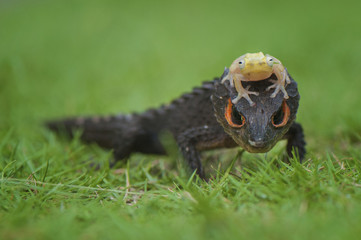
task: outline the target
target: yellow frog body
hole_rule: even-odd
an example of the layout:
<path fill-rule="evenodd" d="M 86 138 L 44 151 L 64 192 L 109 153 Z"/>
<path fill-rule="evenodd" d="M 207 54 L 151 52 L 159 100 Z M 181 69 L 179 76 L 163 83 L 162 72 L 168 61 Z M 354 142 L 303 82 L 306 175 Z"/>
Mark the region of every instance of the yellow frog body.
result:
<path fill-rule="evenodd" d="M 227 80 L 229 80 L 232 87 L 235 86 L 238 96 L 231 101 L 236 104 L 241 98 L 245 98 L 250 104 L 250 105 L 254 105 L 254 102 L 250 99 L 249 94 L 258 95 L 257 92 L 248 91 L 248 88 L 244 89 L 242 85 L 242 81 L 257 81 L 264 80 L 268 78 L 273 74 L 275 74 L 277 78 L 276 82 L 272 80 L 273 84 L 267 88 L 267 91 L 275 87 L 275 91 L 272 93 L 271 98 L 273 98 L 277 95 L 279 91 L 282 91 L 285 99 L 288 99 L 288 95 L 285 89 L 286 84 L 290 84 L 290 79 L 286 69 L 278 59 L 267 54 L 265 55 L 261 52 L 257 53 L 248 53 L 241 56 L 234 61 L 231 65 L 228 74 L 221 79 L 222 83 Z"/>

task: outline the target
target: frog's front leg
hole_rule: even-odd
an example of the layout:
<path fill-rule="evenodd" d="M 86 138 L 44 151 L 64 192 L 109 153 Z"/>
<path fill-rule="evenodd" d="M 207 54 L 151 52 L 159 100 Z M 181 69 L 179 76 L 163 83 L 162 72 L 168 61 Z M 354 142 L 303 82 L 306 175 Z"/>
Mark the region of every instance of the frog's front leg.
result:
<path fill-rule="evenodd" d="M 260 95 L 256 92 L 250 91 L 248 91 L 249 87 L 245 89 L 243 88 L 242 81 L 245 80 L 246 80 L 243 76 L 242 74 L 234 74 L 233 76 L 233 80 L 237 93 L 238 91 L 238 96 L 234 99 L 232 101 L 233 104 L 236 104 L 241 98 L 245 98 L 249 103 L 252 107 L 253 106 L 256 104 L 250 99 L 249 94 L 252 94 L 257 96 Z"/>
<path fill-rule="evenodd" d="M 286 68 L 280 63 L 275 63 L 273 66 L 273 71 L 275 74 L 277 78 L 277 80 L 275 81 L 271 81 L 275 84 L 273 84 L 266 89 L 268 91 L 273 88 L 275 88 L 275 91 L 271 94 L 271 98 L 273 98 L 277 95 L 279 91 L 282 91 L 284 95 L 284 98 L 287 99 L 289 98 L 286 90 L 285 89 L 286 84 L 288 84 L 290 83 L 290 79 L 287 72 Z"/>

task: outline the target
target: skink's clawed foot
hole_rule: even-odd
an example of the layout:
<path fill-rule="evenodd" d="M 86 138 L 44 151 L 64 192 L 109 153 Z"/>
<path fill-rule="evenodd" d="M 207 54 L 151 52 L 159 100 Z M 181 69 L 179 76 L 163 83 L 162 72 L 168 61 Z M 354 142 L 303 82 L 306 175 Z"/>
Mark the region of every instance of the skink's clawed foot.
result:
<path fill-rule="evenodd" d="M 273 84 L 266 89 L 266 91 L 270 91 L 268 90 L 275 88 L 275 91 L 272 93 L 270 97 L 273 98 L 281 91 L 283 92 L 285 100 L 286 99 L 290 98 L 289 97 L 285 88 L 284 83 L 285 82 L 280 81 L 270 80 L 270 81 L 275 84 Z"/>
<path fill-rule="evenodd" d="M 252 107 L 253 106 L 256 104 L 250 99 L 249 94 L 258 96 L 259 94 L 259 93 L 251 91 L 248 91 L 248 90 L 250 86 L 246 87 L 248 88 L 242 90 L 238 92 L 238 96 L 234 99 L 232 101 L 233 104 L 236 104 L 241 98 L 245 98 L 249 103 Z"/>

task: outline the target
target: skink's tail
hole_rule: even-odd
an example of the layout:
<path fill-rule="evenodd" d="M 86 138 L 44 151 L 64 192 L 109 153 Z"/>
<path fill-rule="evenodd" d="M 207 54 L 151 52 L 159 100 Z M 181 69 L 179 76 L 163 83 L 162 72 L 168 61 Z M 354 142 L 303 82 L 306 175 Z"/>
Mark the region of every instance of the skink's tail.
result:
<path fill-rule="evenodd" d="M 81 131 L 81 139 L 85 142 L 89 143 L 93 142 L 106 149 L 114 149 L 114 155 L 116 160 L 127 158 L 132 152 L 138 152 L 150 154 L 158 154 L 162 155 L 166 154 L 165 150 L 160 142 L 158 138 L 158 132 L 143 128 L 138 120 L 140 115 L 133 114 L 129 115 L 122 115 L 107 117 L 97 117 L 75 118 L 71 118 L 46 122 L 46 126 L 53 131 L 60 133 L 64 133 L 73 138 L 75 131 Z"/>

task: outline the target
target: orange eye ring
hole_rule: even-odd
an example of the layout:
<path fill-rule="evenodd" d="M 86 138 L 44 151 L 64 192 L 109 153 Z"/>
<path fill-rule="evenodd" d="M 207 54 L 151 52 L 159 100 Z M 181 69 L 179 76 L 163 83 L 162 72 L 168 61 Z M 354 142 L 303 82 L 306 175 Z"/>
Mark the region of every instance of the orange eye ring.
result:
<path fill-rule="evenodd" d="M 290 110 L 288 105 L 287 104 L 285 100 L 284 100 L 282 104 L 282 108 L 283 116 L 282 122 L 278 123 L 280 124 L 275 124 L 274 121 L 274 119 L 277 114 L 277 112 L 272 118 L 272 124 L 277 128 L 282 127 L 286 125 L 289 119 L 290 114 Z"/>
<path fill-rule="evenodd" d="M 232 109 L 233 105 L 230 98 L 229 98 L 225 113 L 225 117 L 227 121 L 227 122 L 230 126 L 235 128 L 239 128 L 243 127 L 243 126 L 245 123 L 245 119 L 242 115 L 242 123 L 240 124 L 235 124 L 232 120 Z"/>

